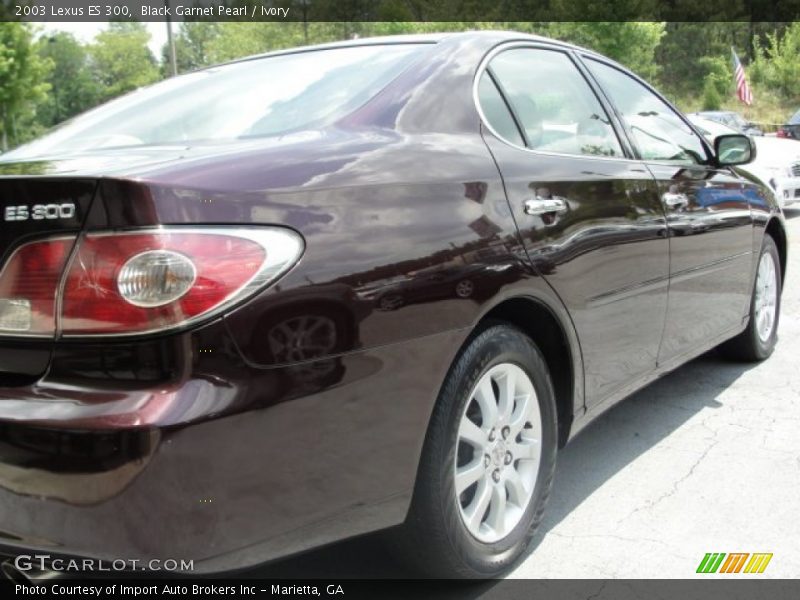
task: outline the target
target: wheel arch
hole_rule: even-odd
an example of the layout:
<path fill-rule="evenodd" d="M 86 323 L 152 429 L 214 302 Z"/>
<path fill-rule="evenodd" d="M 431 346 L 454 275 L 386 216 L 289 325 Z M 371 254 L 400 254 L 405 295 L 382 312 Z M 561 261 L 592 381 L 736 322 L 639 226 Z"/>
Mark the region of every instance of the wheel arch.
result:
<path fill-rule="evenodd" d="M 543 354 L 552 378 L 556 399 L 558 422 L 558 435 L 559 447 L 563 447 L 569 439 L 572 423 L 578 410 L 583 410 L 583 376 L 581 356 L 574 330 L 545 301 L 529 296 L 516 296 L 503 300 L 491 308 L 481 318 L 474 329 L 477 333 L 492 322 L 503 321 L 520 329 L 534 341 Z"/>
<path fill-rule="evenodd" d="M 765 234 L 769 234 L 775 242 L 779 253 L 781 273 L 781 281 L 785 281 L 787 262 L 787 256 L 788 248 L 786 232 L 779 218 L 772 217 L 769 221 L 765 229 Z"/>

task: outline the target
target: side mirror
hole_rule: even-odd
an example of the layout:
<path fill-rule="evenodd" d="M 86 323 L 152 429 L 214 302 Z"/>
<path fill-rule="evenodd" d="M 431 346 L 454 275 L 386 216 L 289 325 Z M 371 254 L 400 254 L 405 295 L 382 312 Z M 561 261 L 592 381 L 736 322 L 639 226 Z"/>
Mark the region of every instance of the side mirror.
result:
<path fill-rule="evenodd" d="M 749 136 L 738 134 L 726 134 L 718 136 L 715 140 L 714 146 L 716 161 L 719 166 L 730 166 L 746 164 L 754 160 L 756 156 L 756 148 L 755 143 Z"/>

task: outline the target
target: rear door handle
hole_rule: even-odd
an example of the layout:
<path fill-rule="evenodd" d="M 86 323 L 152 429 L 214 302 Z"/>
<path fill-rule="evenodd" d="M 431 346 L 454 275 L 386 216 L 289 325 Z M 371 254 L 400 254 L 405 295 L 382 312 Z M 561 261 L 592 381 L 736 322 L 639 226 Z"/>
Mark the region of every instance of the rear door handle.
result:
<path fill-rule="evenodd" d="M 529 215 L 542 215 L 550 213 L 562 213 L 568 211 L 568 205 L 565 199 L 559 197 L 547 198 L 548 199 L 537 196 L 534 198 L 525 200 L 524 205 L 524 212 Z"/>

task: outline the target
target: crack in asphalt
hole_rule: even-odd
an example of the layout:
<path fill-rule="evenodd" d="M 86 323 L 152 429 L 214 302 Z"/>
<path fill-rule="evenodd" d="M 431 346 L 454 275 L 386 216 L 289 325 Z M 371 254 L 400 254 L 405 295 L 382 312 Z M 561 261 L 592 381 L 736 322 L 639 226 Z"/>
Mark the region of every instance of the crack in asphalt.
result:
<path fill-rule="evenodd" d="M 680 485 L 692 476 L 698 467 L 712 450 L 719 444 L 719 440 L 714 440 L 699 456 L 693 463 L 686 474 L 681 477 L 677 480 L 673 482 L 671 489 L 654 500 L 648 501 L 644 506 L 640 506 L 631 511 L 628 515 L 617 521 L 618 526 L 631 518 L 640 511 L 651 509 L 660 503 L 676 494 Z"/>

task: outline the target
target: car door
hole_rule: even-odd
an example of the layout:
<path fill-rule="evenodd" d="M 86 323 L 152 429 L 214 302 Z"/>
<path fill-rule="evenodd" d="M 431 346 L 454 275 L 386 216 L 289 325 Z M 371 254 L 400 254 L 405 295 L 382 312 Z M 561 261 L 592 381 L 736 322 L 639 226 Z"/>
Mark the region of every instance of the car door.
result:
<path fill-rule="evenodd" d="M 501 47 L 488 57 L 476 83 L 485 126 L 484 137 L 500 168 L 509 201 L 525 248 L 534 267 L 554 289 L 570 312 L 580 341 L 584 364 L 587 406 L 601 402 L 654 370 L 666 313 L 669 266 L 665 218 L 652 175 L 641 162 L 630 159 L 607 111 L 569 51 L 551 47 L 526 44 Z"/>
<path fill-rule="evenodd" d="M 739 329 L 748 313 L 753 267 L 753 237 L 752 218 L 744 181 L 729 168 L 714 168 L 710 150 L 684 119 L 646 85 L 612 65 L 592 58 L 585 58 L 585 63 L 607 94 L 625 125 L 632 143 L 657 180 L 670 234 L 670 286 L 666 326 L 659 355 L 659 363 L 667 363 L 706 348 Z"/>

